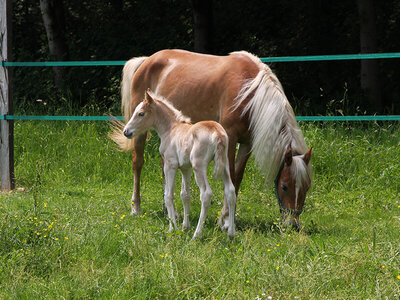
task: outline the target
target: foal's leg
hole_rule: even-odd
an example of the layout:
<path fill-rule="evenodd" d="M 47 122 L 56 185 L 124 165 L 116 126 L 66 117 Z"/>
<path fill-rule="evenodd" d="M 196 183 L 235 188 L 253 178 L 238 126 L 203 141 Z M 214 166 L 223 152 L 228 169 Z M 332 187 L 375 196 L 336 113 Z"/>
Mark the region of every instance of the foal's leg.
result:
<path fill-rule="evenodd" d="M 131 200 L 131 215 L 141 214 L 141 209 L 140 204 L 141 206 L 140 189 L 140 176 L 141 172 L 144 162 L 144 152 L 146 137 L 147 133 L 137 136 L 134 140 L 134 146 L 132 163 L 132 167 L 134 175 L 134 181 L 133 192 Z"/>
<path fill-rule="evenodd" d="M 166 163 L 165 162 L 164 167 L 165 180 L 164 195 L 165 205 L 167 208 L 169 220 L 170 220 L 169 225 L 169 232 L 172 232 L 174 229 L 177 230 L 177 228 L 175 216 L 175 210 L 173 200 L 176 172 L 177 172 L 177 168 L 176 166 L 172 166 Z"/>
<path fill-rule="evenodd" d="M 182 180 L 181 197 L 183 205 L 184 210 L 183 227 L 182 225 L 183 230 L 189 229 L 190 225 L 189 217 L 190 209 L 190 190 L 191 172 L 191 168 L 189 167 L 190 168 L 181 169 L 182 176 Z"/>
<path fill-rule="evenodd" d="M 161 166 L 162 179 L 163 181 L 163 187 L 165 191 L 165 182 L 164 165 L 164 160 L 161 156 L 160 160 Z M 168 216 L 168 213 L 167 208 L 165 204 L 165 201 L 163 204 L 163 214 Z M 178 218 L 178 213 L 175 208 L 175 205 L 174 207 L 175 213 L 175 217 Z"/>
<path fill-rule="evenodd" d="M 229 165 L 230 177 L 232 182 L 235 183 L 235 161 L 236 147 L 237 139 L 234 138 L 229 135 L 228 134 L 229 138 L 228 157 Z M 219 225 L 222 230 L 227 230 L 229 226 L 229 208 L 228 203 L 226 197 L 224 197 L 224 202 L 223 207 L 221 211 L 221 216 L 219 220 Z"/>
<path fill-rule="evenodd" d="M 224 194 L 226 201 L 227 199 L 229 213 L 229 217 L 228 232 L 228 237 L 232 239 L 235 235 L 235 213 L 236 199 L 235 188 L 231 180 L 228 166 L 227 165 L 224 172 L 222 175 L 222 179 L 224 183 Z"/>
<path fill-rule="evenodd" d="M 201 211 L 197 227 L 194 234 L 192 239 L 196 239 L 202 237 L 203 228 L 211 201 L 212 191 L 209 184 L 207 177 L 207 164 L 193 167 L 195 172 L 195 178 L 200 190 L 201 207 Z"/>

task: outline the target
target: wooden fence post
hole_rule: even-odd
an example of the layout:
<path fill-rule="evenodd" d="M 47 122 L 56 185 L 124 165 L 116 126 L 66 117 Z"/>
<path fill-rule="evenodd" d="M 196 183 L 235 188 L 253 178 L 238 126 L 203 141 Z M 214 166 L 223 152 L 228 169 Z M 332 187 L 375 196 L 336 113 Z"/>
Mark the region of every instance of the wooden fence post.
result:
<path fill-rule="evenodd" d="M 3 62 L 12 59 L 11 54 L 11 18 L 12 14 L 11 4 L 12 0 L 0 0 L 0 46 L 1 50 L 0 57 L 1 62 L 0 73 L 0 115 L 13 115 L 13 107 L 12 74 L 12 70 L 4 66 Z M 12 120 L 1 119 L 0 122 L 0 144 L 1 148 L 0 155 L 0 171 L 1 191 L 9 191 L 14 189 L 14 151 L 13 134 L 14 124 Z"/>

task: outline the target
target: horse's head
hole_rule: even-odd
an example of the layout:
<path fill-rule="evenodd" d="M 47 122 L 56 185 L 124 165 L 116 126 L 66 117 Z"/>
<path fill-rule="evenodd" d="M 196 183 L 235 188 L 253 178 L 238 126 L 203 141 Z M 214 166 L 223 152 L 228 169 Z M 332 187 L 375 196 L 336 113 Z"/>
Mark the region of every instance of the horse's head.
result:
<path fill-rule="evenodd" d="M 282 216 L 284 226 L 293 227 L 297 230 L 299 229 L 299 217 L 302 212 L 306 194 L 311 184 L 311 177 L 310 170 L 308 166 L 311 160 L 312 146 L 305 154 L 301 155 L 292 151 L 291 147 L 288 148 L 285 153 L 282 165 L 275 181 L 275 190 Z"/>
<path fill-rule="evenodd" d="M 154 100 L 150 94 L 151 91 L 148 89 L 145 94 L 145 98 L 136 108 L 131 117 L 129 121 L 125 126 L 123 130 L 124 135 L 128 138 L 132 138 L 146 131 L 152 127 L 154 123 L 154 117 L 152 113 L 152 107 L 154 103 Z"/>

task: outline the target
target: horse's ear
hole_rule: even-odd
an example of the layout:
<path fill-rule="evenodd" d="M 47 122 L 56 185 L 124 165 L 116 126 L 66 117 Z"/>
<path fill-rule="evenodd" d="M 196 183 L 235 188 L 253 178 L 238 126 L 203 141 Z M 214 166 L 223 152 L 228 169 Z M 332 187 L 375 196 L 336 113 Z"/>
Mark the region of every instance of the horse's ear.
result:
<path fill-rule="evenodd" d="M 146 99 L 149 103 L 153 102 L 153 99 L 151 95 L 150 96 L 151 90 L 148 88 L 145 93 L 145 101 Z"/>
<path fill-rule="evenodd" d="M 292 163 L 292 158 L 293 156 L 291 146 L 289 146 L 286 151 L 284 157 L 284 161 L 287 166 L 290 166 Z"/>
<path fill-rule="evenodd" d="M 311 146 L 310 148 L 304 155 L 303 159 L 306 165 L 308 165 L 311 159 L 312 149 L 313 149 Z"/>

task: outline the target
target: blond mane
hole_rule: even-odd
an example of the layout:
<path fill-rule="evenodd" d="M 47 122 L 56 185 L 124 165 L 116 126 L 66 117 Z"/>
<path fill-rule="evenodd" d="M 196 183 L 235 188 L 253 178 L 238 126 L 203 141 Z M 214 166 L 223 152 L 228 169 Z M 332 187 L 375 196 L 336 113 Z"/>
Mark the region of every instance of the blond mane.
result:
<path fill-rule="evenodd" d="M 185 116 L 182 112 L 177 109 L 165 98 L 161 96 L 157 95 L 153 92 L 149 91 L 150 96 L 155 100 L 166 106 L 168 110 L 169 110 L 173 113 L 176 118 L 178 122 L 183 123 L 191 123 L 191 119 L 190 118 Z"/>
<path fill-rule="evenodd" d="M 235 52 L 248 56 L 251 60 L 257 64 L 259 68 L 259 72 L 255 78 L 245 82 L 241 90 L 235 99 L 233 109 L 237 108 L 247 99 L 251 97 L 243 110 L 242 115 L 249 114 L 252 137 L 252 150 L 257 164 L 265 175 L 267 182 L 271 184 L 277 175 L 283 160 L 283 156 L 287 148 L 291 146 L 294 152 L 304 154 L 307 149 L 303 135 L 298 125 L 292 108 L 284 93 L 282 86 L 277 77 L 268 66 L 261 62 L 259 58 L 245 51 Z M 305 182 L 305 178 L 311 178 L 311 163 L 308 167 L 299 163 L 295 164 L 293 172 L 296 177 L 301 182 Z"/>

